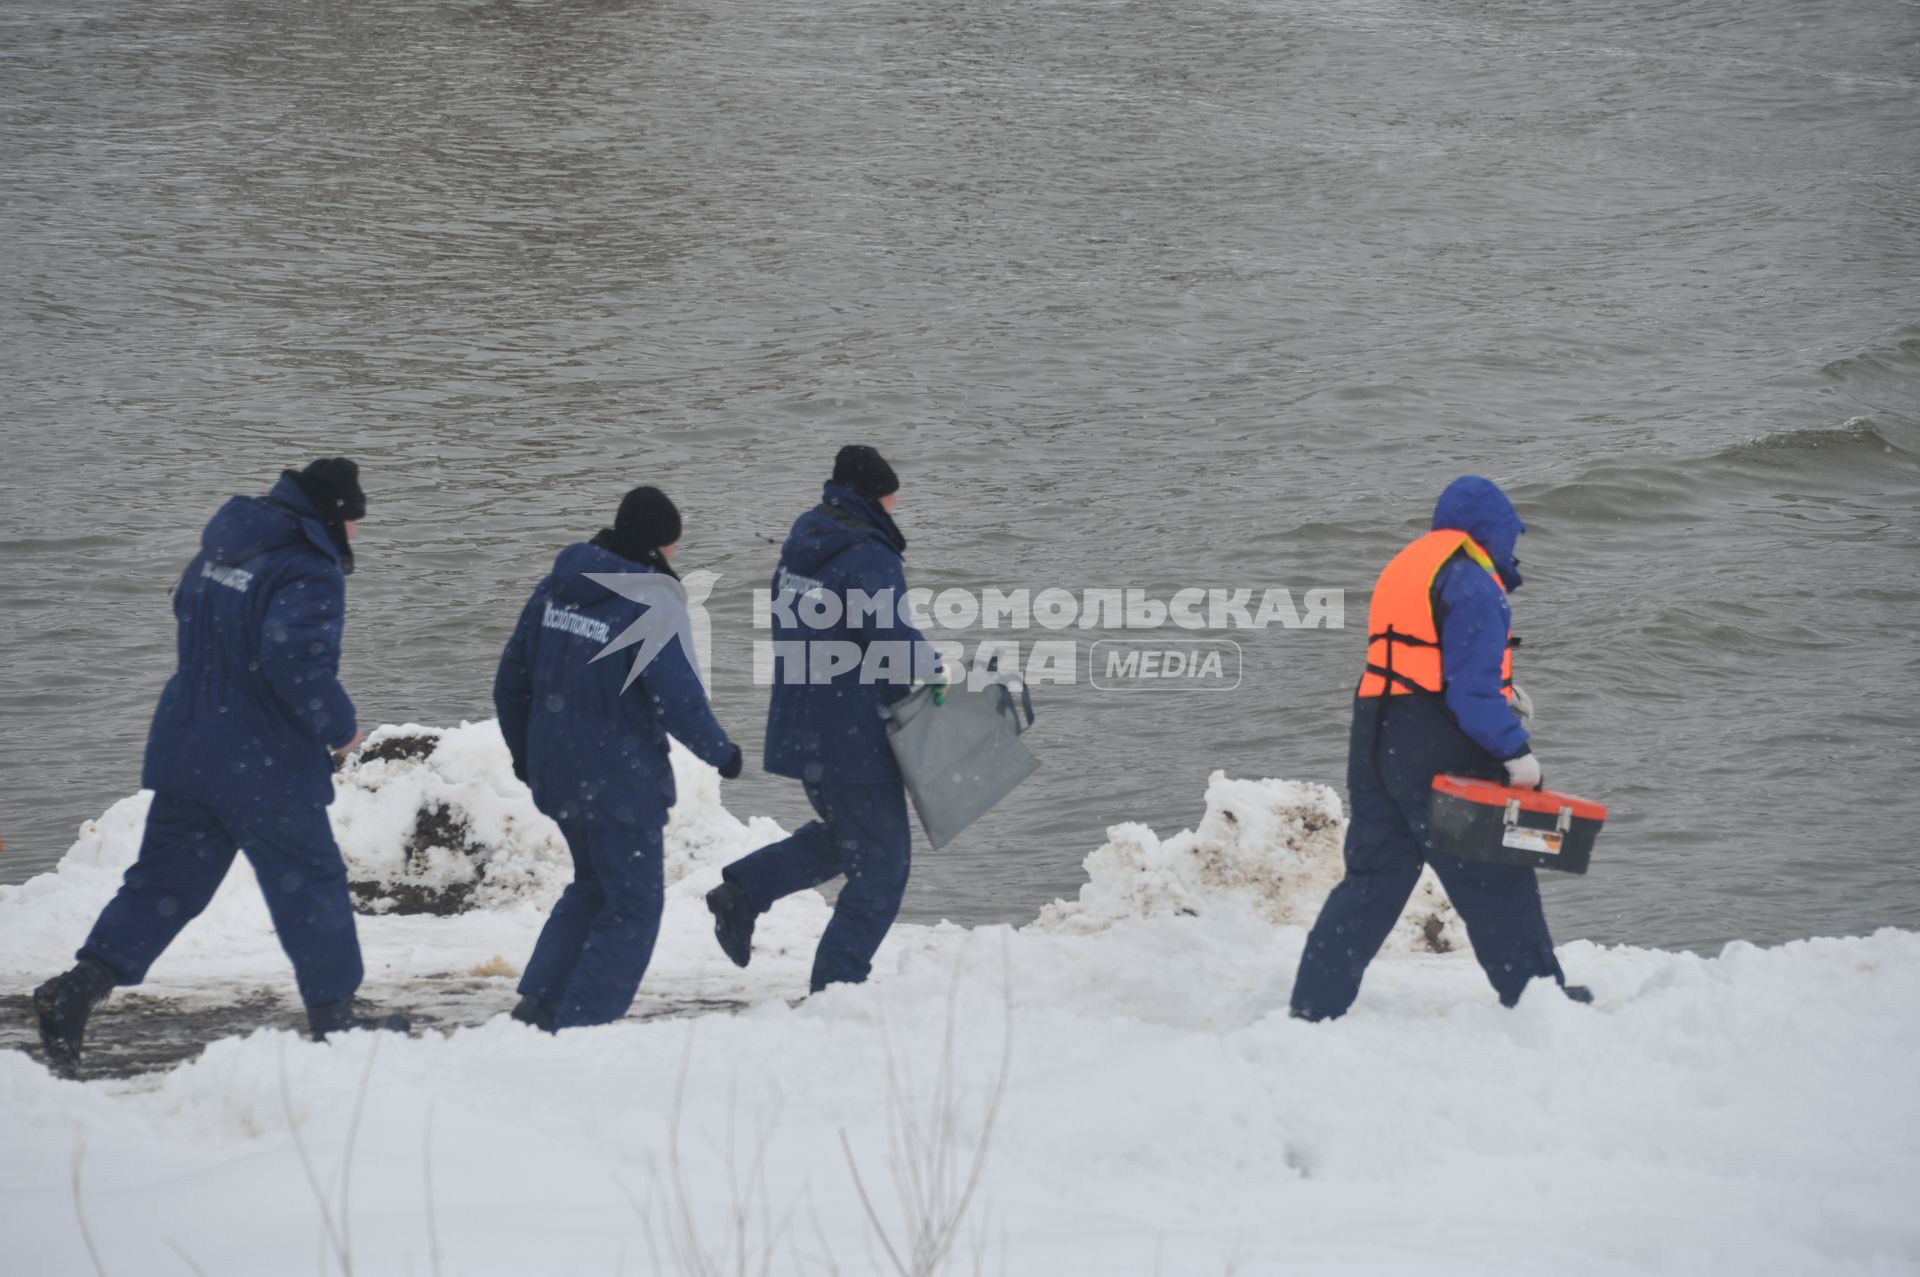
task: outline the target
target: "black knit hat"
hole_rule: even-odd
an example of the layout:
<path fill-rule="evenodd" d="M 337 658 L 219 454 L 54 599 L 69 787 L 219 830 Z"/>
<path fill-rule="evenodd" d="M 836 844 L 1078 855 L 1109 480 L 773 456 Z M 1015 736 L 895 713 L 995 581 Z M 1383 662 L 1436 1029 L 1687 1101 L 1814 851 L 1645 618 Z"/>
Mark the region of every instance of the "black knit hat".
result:
<path fill-rule="evenodd" d="M 313 462 L 294 474 L 294 478 L 324 524 L 335 525 L 363 519 L 367 511 L 367 498 L 359 483 L 359 468 L 354 461 L 344 458 L 323 458 Z"/>
<path fill-rule="evenodd" d="M 850 488 L 870 500 L 877 500 L 898 491 L 900 484 L 896 473 L 875 448 L 865 445 L 847 445 L 838 450 L 831 482 Z"/>
<path fill-rule="evenodd" d="M 654 548 L 677 544 L 682 531 L 681 516 L 674 504 L 663 492 L 653 486 L 640 486 L 629 491 L 622 500 L 614 525 L 615 531 L 630 534 Z"/>

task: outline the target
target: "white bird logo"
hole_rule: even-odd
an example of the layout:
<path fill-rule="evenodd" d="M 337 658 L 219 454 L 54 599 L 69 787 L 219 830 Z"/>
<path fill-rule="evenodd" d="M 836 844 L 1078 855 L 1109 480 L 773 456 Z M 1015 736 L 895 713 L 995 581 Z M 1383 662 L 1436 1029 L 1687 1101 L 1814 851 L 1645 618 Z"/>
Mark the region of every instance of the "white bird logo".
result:
<path fill-rule="evenodd" d="M 590 660 L 597 661 L 630 647 L 639 648 L 621 691 L 628 689 L 665 646 L 677 636 L 695 675 L 705 681 L 696 652 L 688 588 L 679 580 L 664 573 L 587 573 L 583 575 L 624 598 L 642 604 L 647 609 Z M 689 573 L 703 601 L 719 575 L 707 572 Z"/>

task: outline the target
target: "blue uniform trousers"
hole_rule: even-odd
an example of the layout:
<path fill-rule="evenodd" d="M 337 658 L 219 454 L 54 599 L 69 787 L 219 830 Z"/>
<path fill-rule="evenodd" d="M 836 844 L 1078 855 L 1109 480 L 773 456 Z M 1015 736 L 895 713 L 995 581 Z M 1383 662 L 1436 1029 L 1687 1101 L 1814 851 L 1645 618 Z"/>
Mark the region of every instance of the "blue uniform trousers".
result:
<path fill-rule="evenodd" d="M 244 852 L 253 868 L 281 944 L 294 967 L 299 993 L 307 1006 L 327 1005 L 350 998 L 361 984 L 363 969 L 344 865 L 323 806 L 293 806 L 230 812 L 158 792 L 152 801 L 139 854 L 77 955 L 101 962 L 114 971 L 122 985 L 137 985 L 185 925 L 206 908 L 240 850 Z"/>
<path fill-rule="evenodd" d="M 763 911 L 788 894 L 813 888 L 844 874 L 846 879 L 817 950 L 810 980 L 815 993 L 832 983 L 862 983 L 870 973 L 872 960 L 897 915 L 909 876 L 911 836 L 905 790 L 899 781 L 874 784 L 805 783 L 806 793 L 818 816 L 786 839 L 757 850 L 726 868 L 726 877 L 742 888 L 753 908 Z"/>
<path fill-rule="evenodd" d="M 1564 976 L 1555 957 L 1534 869 L 1466 860 L 1428 848 L 1418 831 L 1425 824 L 1417 813 L 1411 818 L 1385 789 L 1357 789 L 1350 792 L 1352 815 L 1344 843 L 1346 875 L 1331 893 L 1307 939 L 1291 998 L 1293 1014 L 1315 1020 L 1341 1016 L 1357 997 L 1364 972 L 1403 911 L 1424 864 L 1430 864 L 1465 925 L 1476 957 L 1505 1006 L 1516 1005 L 1528 981 L 1544 975 L 1564 984 Z"/>
<path fill-rule="evenodd" d="M 663 827 L 563 821 L 560 825 L 574 862 L 575 877 L 554 905 L 519 984 L 519 992 L 555 1009 L 555 1029 L 611 1023 L 625 1016 L 637 992 L 657 941 L 664 901 Z"/>

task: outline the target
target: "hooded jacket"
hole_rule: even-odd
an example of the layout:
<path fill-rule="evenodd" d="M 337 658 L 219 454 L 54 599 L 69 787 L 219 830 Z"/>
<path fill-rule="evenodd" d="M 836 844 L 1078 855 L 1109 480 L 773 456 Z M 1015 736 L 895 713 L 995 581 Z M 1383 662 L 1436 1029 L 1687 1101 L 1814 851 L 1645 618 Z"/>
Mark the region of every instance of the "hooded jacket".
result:
<path fill-rule="evenodd" d="M 585 574 L 655 573 L 655 569 L 592 544 L 578 543 L 561 550 L 549 575 L 536 586 L 504 651 L 494 684 L 494 702 L 516 774 L 529 783 L 538 809 L 560 822 L 645 827 L 663 826 L 677 796 L 666 739 L 671 734 L 702 760 L 718 768 L 730 759 L 732 743 L 711 712 L 704 686 L 678 636 L 667 640 L 631 686 L 625 685 L 639 646 L 593 659 L 654 607 L 622 596 Z"/>
<path fill-rule="evenodd" d="M 1521 585 L 1515 544 L 1525 528 L 1510 500 L 1492 480 L 1468 475 L 1452 482 L 1437 501 L 1430 527 L 1466 532 L 1486 551 L 1501 579 L 1497 581 L 1467 555 L 1460 553 L 1441 568 L 1434 581 L 1435 618 L 1439 629 L 1445 683 L 1443 697 L 1419 696 L 1357 700 L 1350 746 L 1348 788 L 1389 788 L 1424 808 L 1432 777 L 1443 772 L 1499 779 L 1505 776 L 1504 761 L 1529 751 L 1528 731 L 1514 713 L 1502 690 L 1501 666 L 1512 622 L 1507 594 Z"/>
<path fill-rule="evenodd" d="M 337 678 L 346 601 L 342 556 L 292 474 L 281 477 L 266 499 L 233 496 L 206 526 L 201 547 L 173 592 L 178 666 L 162 693 L 152 724 L 142 774 L 144 787 L 233 812 L 299 805 L 326 806 L 333 798 L 331 750 L 347 745 L 356 733 L 355 707 Z"/>
<path fill-rule="evenodd" d="M 922 633 L 899 615 L 907 590 L 903 562 L 905 540 L 889 515 L 876 503 L 846 487 L 830 482 L 824 486 L 822 504 L 799 517 L 785 542 L 771 583 L 775 650 L 801 654 L 800 659 L 776 660 L 763 762 L 767 772 L 817 783 L 900 783 L 901 776 L 888 743 L 882 710 L 909 692 L 915 674 L 928 675 L 938 662 Z M 862 664 L 816 680 L 813 672 L 827 649 L 813 650 L 823 643 L 862 653 Z M 817 593 L 837 596 L 839 617 L 832 625 L 808 625 L 806 598 Z M 847 605 L 850 591 L 889 599 L 893 606 L 851 617 Z M 886 677 L 872 677 L 886 665 Z"/>
<path fill-rule="evenodd" d="M 1502 691 L 1500 669 L 1511 627 L 1509 594 L 1523 583 L 1515 556 L 1517 539 L 1526 530 L 1506 494 L 1490 480 L 1469 475 L 1451 483 L 1436 504 L 1431 528 L 1465 531 L 1489 554 L 1506 590 L 1500 589 L 1481 566 L 1460 555 L 1442 568 L 1436 579 L 1436 619 L 1440 624 L 1446 705 L 1467 735 L 1499 761 L 1527 752 L 1529 736 Z"/>

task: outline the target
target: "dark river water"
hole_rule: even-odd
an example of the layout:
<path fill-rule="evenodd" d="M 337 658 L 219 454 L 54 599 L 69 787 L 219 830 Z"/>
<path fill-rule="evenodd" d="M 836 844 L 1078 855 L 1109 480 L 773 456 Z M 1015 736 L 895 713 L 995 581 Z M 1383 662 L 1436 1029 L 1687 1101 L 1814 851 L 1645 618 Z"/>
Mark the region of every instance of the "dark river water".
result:
<path fill-rule="evenodd" d="M 918 854 L 911 916 L 1020 920 L 1075 885 L 1109 823 L 1193 824 L 1210 771 L 1339 782 L 1369 585 L 1455 473 L 1483 472 L 1509 485 L 1531 527 L 1516 614 L 1548 780 L 1614 807 L 1592 876 L 1548 884 L 1557 935 L 1680 946 L 1920 925 L 1916 608 L 1920 601 L 1920 7 L 1907 0 L 1555 4 L 1453 0 L 970 0 L 486 3 L 9 0 L 0 17 L 0 875 L 16 882 L 56 861 L 79 823 L 135 789 L 148 714 L 173 660 L 167 591 L 219 501 L 323 452 L 360 458 L 373 502 L 353 580 L 345 675 L 368 722 L 486 718 L 492 666 L 523 598 L 559 546 L 599 528 L 628 485 L 660 483 L 687 517 L 679 565 L 720 573 L 712 601 L 717 709 L 757 759 L 766 693 L 751 683 L 751 592 L 843 441 L 875 442 L 901 471 L 910 580 L 931 588 L 1345 589 L 1345 628 L 1242 631 L 1239 688 L 1149 693 L 1039 687 L 1038 775 L 954 848 Z M 727 791 L 734 811 L 802 819 L 798 785 L 754 775 Z"/>

